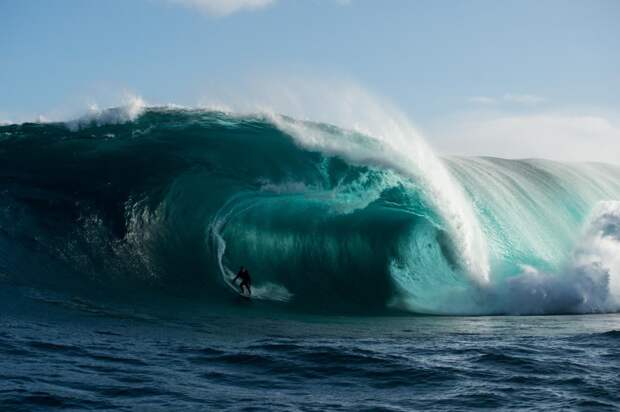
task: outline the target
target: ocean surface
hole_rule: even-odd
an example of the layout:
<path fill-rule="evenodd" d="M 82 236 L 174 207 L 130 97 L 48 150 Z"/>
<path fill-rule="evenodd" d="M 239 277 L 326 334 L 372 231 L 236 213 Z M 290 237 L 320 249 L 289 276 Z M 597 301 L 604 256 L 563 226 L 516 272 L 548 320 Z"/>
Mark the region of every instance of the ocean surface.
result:
<path fill-rule="evenodd" d="M 400 118 L 385 119 L 385 128 L 348 127 L 297 119 L 273 113 L 239 114 L 205 110 L 133 105 L 94 112 L 70 122 L 7 124 L 0 129 L 0 410 L 391 410 L 467 410 L 483 408 L 534 410 L 617 410 L 620 406 L 620 166 L 595 163 L 564 163 L 539 159 L 512 160 L 486 157 L 438 157 L 414 128 Z M 253 300 L 240 299 L 232 279 L 241 264 L 249 268 L 253 281 Z"/>
<path fill-rule="evenodd" d="M 254 302 L 231 298 L 230 307 L 216 314 L 197 302 L 163 301 L 159 305 L 107 303 L 25 289 L 3 289 L 0 304 L 0 407 L 3 411 L 92 410 L 163 411 L 225 410 L 236 411 L 378 411 L 503 409 L 526 410 L 618 410 L 620 406 L 620 315 L 454 317 L 422 316 L 330 316 L 286 315 L 258 309 Z"/>

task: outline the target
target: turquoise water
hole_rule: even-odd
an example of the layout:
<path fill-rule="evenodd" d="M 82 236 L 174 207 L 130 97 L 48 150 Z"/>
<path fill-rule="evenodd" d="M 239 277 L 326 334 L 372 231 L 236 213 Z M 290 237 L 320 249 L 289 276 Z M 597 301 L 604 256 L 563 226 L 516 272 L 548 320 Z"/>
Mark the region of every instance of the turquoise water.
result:
<path fill-rule="evenodd" d="M 617 408 L 617 340 L 620 282 L 620 167 L 604 164 L 482 158 L 438 157 L 419 137 L 405 138 L 407 130 L 379 135 L 271 114 L 241 115 L 199 110 L 148 107 L 132 114 L 119 107 L 66 123 L 34 123 L 0 126 L 0 258 L 2 365 L 0 404 L 18 410 L 48 409 L 194 410 L 199 408 L 289 410 L 530 408 Z M 254 288 L 252 302 L 239 300 L 231 280 L 239 265 L 250 267 Z"/>
<path fill-rule="evenodd" d="M 287 311 L 346 313 L 374 313 L 393 310 L 429 314 L 550 314 L 615 312 L 619 306 L 620 167 L 602 164 L 566 164 L 542 160 L 436 157 L 422 141 L 379 138 L 332 126 L 273 115 L 241 116 L 208 111 L 148 108 L 132 120 L 122 116 L 122 109 L 113 109 L 70 123 L 12 125 L 0 127 L 2 194 L 0 221 L 1 270 L 6 280 L 23 284 L 64 288 L 164 289 L 176 294 L 204 293 L 215 303 L 230 294 L 230 280 L 240 264 L 252 268 L 256 299 Z"/>

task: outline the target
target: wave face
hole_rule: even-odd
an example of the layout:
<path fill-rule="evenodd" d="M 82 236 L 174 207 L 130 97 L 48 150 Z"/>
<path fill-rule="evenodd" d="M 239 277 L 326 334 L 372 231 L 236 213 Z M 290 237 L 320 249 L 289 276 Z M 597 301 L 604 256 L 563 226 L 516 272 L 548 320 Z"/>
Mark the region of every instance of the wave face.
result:
<path fill-rule="evenodd" d="M 437 158 L 423 142 L 400 144 L 333 126 L 273 115 L 241 116 L 209 111 L 151 108 L 127 113 L 118 108 L 71 123 L 6 125 L 0 128 L 0 280 L 29 285 L 126 291 L 155 289 L 183 296 L 199 294 L 208 301 L 227 301 L 233 296 L 231 278 L 239 265 L 250 267 L 255 285 L 255 298 L 289 309 L 373 312 L 389 308 L 430 314 L 532 314 L 618 311 L 620 268 L 620 167 L 600 164 L 565 164 L 541 160 L 511 160 L 488 158 Z"/>

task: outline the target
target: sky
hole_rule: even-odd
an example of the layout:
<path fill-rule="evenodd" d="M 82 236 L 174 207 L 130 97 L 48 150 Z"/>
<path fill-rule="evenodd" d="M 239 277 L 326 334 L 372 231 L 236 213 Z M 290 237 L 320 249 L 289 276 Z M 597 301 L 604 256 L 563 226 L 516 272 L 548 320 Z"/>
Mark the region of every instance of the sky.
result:
<path fill-rule="evenodd" d="M 151 105 L 172 103 L 190 106 L 216 103 L 231 106 L 253 94 L 253 100 L 270 99 L 269 93 L 297 94 L 300 83 L 311 89 L 339 90 L 353 84 L 402 111 L 439 153 L 620 162 L 620 1 L 612 0 L 473 0 L 467 1 L 417 0 L 0 0 L 0 122 L 26 121 L 38 118 L 55 120 L 73 116 L 93 105 L 104 107 L 122 104 L 127 95 L 139 96 Z M 322 109 L 343 104 L 335 91 L 323 97 L 324 104 L 309 108 L 306 117 L 313 118 Z M 277 107 L 286 113 L 286 104 Z"/>

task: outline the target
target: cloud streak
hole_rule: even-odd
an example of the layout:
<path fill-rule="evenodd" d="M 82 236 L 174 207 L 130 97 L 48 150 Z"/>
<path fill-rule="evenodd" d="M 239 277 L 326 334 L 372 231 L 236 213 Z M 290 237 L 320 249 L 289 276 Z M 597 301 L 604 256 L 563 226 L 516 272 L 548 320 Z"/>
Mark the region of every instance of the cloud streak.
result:
<path fill-rule="evenodd" d="M 274 4 L 276 0 L 166 0 L 170 3 L 192 8 L 199 10 L 209 15 L 221 17 L 244 11 L 256 10 L 270 6 Z"/>
<path fill-rule="evenodd" d="M 506 93 L 502 97 L 480 96 L 474 96 L 467 99 L 471 103 L 482 105 L 514 104 L 520 105 L 531 106 L 539 104 L 544 102 L 547 100 L 544 98 L 536 95 L 530 94 L 519 94 Z"/>
<path fill-rule="evenodd" d="M 502 99 L 506 102 L 521 104 L 526 105 L 535 105 L 541 103 L 545 101 L 545 99 L 539 96 L 528 94 L 505 94 Z"/>

